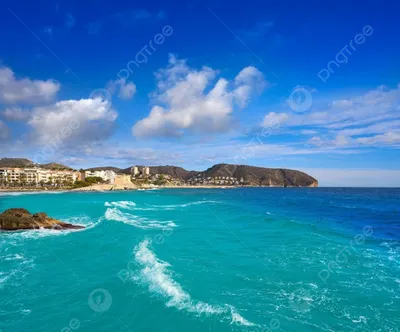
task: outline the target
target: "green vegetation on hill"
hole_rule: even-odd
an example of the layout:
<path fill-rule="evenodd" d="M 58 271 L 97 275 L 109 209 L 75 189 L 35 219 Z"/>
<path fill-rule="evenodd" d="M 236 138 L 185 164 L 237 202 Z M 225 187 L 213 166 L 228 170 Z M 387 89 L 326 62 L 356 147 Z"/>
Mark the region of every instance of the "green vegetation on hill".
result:
<path fill-rule="evenodd" d="M 41 163 L 40 168 L 46 169 L 57 170 L 71 170 L 73 169 L 68 166 L 56 163 L 49 163 L 47 164 L 42 164 Z"/>
<path fill-rule="evenodd" d="M 33 167 L 34 165 L 34 163 L 28 159 L 24 158 L 0 158 L 0 167 Z"/>
<path fill-rule="evenodd" d="M 76 181 L 74 185 L 74 188 L 81 188 L 90 186 L 95 184 L 104 183 L 104 180 L 100 177 L 88 177 L 83 181 Z"/>

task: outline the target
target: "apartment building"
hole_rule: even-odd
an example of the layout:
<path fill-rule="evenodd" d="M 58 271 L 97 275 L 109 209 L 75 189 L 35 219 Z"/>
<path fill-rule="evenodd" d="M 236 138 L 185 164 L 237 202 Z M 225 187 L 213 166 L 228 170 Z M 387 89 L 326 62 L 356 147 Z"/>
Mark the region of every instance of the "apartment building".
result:
<path fill-rule="evenodd" d="M 85 171 L 81 173 L 81 176 L 82 180 L 85 180 L 85 178 L 90 177 L 99 177 L 103 179 L 105 181 L 111 184 L 114 184 L 115 182 L 116 174 L 114 171 L 110 170 L 98 170 L 96 171 Z"/>
<path fill-rule="evenodd" d="M 134 166 L 132 167 L 131 168 L 131 175 L 136 176 L 136 175 L 149 176 L 150 174 L 150 168 L 145 166 L 146 167 L 142 167 Z"/>
<path fill-rule="evenodd" d="M 137 166 L 133 166 L 132 168 L 131 166 L 131 173 L 134 177 L 135 176 L 139 174 L 139 170 Z"/>
<path fill-rule="evenodd" d="M 2 168 L 0 171 L 0 180 L 2 183 L 25 184 L 29 184 L 36 185 L 44 183 L 50 183 L 58 185 L 58 184 L 73 183 L 78 179 L 79 173 L 71 171 L 64 171 L 50 170 L 35 168 Z"/>

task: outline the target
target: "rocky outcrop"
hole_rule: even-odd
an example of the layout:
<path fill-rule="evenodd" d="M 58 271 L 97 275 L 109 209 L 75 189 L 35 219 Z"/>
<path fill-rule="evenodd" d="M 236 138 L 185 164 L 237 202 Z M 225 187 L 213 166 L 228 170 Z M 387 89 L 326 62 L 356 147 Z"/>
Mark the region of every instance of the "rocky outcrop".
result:
<path fill-rule="evenodd" d="M 15 231 L 19 230 L 44 229 L 66 230 L 71 229 L 81 229 L 86 228 L 83 226 L 75 225 L 67 223 L 62 222 L 58 220 L 51 218 L 45 213 L 40 213 L 32 214 L 25 209 L 19 208 L 13 208 L 7 210 L 0 214 L 0 231 Z"/>
<path fill-rule="evenodd" d="M 286 187 L 318 187 L 318 182 L 316 179 L 305 173 L 297 170 L 268 168 L 244 165 L 222 164 L 217 164 L 203 172 L 198 172 L 191 176 L 196 176 L 200 175 L 205 178 L 209 177 L 213 178 L 222 177 L 232 177 L 238 179 L 243 179 L 243 184 L 253 186 L 263 186 Z"/>

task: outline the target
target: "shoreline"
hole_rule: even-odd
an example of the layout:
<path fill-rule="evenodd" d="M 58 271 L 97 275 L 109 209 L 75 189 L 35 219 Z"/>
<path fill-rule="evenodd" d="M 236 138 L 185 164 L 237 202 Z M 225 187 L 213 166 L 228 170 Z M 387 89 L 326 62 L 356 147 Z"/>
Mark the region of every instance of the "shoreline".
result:
<path fill-rule="evenodd" d="M 287 186 L 289 187 L 279 186 L 253 186 L 249 185 L 237 186 L 200 185 L 196 186 L 193 185 L 177 186 L 170 185 L 160 186 L 153 185 L 143 186 L 140 187 L 134 184 L 122 185 L 101 184 L 92 186 L 70 189 L 72 188 L 53 188 L 49 189 L 37 188 L 23 188 L 19 187 L 13 188 L 0 188 L 0 193 L 34 193 L 32 192 L 40 193 L 63 192 L 86 192 L 129 191 L 141 191 L 159 189 L 225 189 L 248 188 L 316 188 L 311 186 L 309 187 L 295 187 Z"/>

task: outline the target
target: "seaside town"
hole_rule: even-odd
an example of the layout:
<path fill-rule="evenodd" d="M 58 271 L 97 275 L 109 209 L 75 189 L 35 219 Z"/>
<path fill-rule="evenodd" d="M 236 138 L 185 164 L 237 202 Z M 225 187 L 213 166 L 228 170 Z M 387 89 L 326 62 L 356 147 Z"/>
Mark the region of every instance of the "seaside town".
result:
<path fill-rule="evenodd" d="M 53 162 L 45 164 L 37 164 L 26 158 L 0 158 L 0 191 L 53 190 L 72 190 L 93 191 L 149 189 L 157 187 L 184 187 L 188 188 L 193 187 L 201 188 L 218 187 L 240 187 L 245 186 L 262 187 L 318 187 L 318 181 L 306 173 L 295 170 L 221 163 L 212 166 L 203 171 L 194 171 L 171 165 L 157 166 L 142 166 L 136 165 L 126 168 L 121 168 L 110 166 L 95 167 L 86 169 L 74 169 L 68 166 Z"/>
<path fill-rule="evenodd" d="M 93 179 L 96 181 L 90 181 L 87 183 L 99 183 L 117 185 L 125 185 L 132 184 L 132 178 L 138 175 L 143 176 L 150 177 L 149 167 L 144 167 L 139 171 L 138 167 L 132 167 L 132 175 L 126 174 L 118 174 L 112 170 L 80 170 L 82 171 L 63 169 L 45 169 L 38 167 L 31 167 L 27 168 L 17 167 L 4 167 L 0 169 L 0 186 L 7 187 L 71 187 L 79 183 L 83 183 L 88 180 Z"/>
<path fill-rule="evenodd" d="M 167 174 L 151 174 L 149 167 L 132 166 L 131 170 L 131 174 L 121 174 L 109 169 L 88 170 L 48 169 L 37 167 L 21 168 L 23 167 L 4 167 L 0 168 L 0 187 L 32 187 L 50 187 L 55 188 L 78 187 L 85 187 L 97 184 L 106 184 L 125 187 L 129 188 L 133 185 L 140 186 L 157 186 L 161 185 L 184 186 L 226 186 L 245 185 L 243 178 L 239 179 L 232 177 L 219 176 L 215 177 L 205 177 L 204 173 L 200 173 L 186 180 L 175 178 Z"/>

